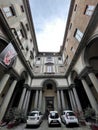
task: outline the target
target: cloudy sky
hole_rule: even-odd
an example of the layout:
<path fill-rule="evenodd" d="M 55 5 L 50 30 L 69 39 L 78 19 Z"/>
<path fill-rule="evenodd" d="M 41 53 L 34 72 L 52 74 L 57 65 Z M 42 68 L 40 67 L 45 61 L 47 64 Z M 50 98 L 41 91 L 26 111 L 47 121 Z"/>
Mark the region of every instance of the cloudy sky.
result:
<path fill-rule="evenodd" d="M 38 47 L 39 51 L 42 52 L 58 52 L 60 49 L 61 44 L 62 46 L 64 34 L 66 25 L 67 17 L 70 4 L 70 0 L 29 0 L 30 2 L 31 9 L 34 25 L 36 36 Z"/>

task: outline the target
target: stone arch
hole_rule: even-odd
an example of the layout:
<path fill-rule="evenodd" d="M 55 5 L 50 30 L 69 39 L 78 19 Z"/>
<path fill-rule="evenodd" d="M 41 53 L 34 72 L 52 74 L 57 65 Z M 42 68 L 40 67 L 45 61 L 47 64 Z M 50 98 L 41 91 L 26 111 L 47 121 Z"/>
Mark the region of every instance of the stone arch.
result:
<path fill-rule="evenodd" d="M 52 84 L 56 87 L 54 88 L 57 89 L 58 84 L 57 86 L 57 81 L 54 79 L 45 79 L 42 83 L 42 89 L 44 89 L 47 85 L 48 84 Z"/>
<path fill-rule="evenodd" d="M 27 71 L 23 68 L 20 73 L 20 79 L 24 79 L 23 78 L 25 79 L 25 84 L 26 84 L 30 85 L 31 81 L 31 79 Z"/>
<path fill-rule="evenodd" d="M 86 47 L 85 50 L 84 55 L 84 59 L 87 64 L 91 67 L 92 67 L 94 71 L 98 72 L 98 37 L 95 38 L 90 41 L 89 42 Z"/>

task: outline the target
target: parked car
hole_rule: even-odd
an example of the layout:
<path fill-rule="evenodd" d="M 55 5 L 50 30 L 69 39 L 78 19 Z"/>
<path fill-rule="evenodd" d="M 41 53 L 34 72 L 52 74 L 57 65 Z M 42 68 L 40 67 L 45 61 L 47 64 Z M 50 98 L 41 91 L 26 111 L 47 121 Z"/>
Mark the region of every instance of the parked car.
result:
<path fill-rule="evenodd" d="M 64 110 L 66 111 L 63 111 L 61 115 L 61 119 L 64 124 L 66 124 L 66 126 L 70 125 L 71 124 L 77 124 L 75 125 L 79 126 L 79 122 L 77 117 L 75 115 L 73 111 L 69 110 Z"/>
<path fill-rule="evenodd" d="M 30 113 L 27 120 L 26 127 L 34 125 L 40 125 L 43 119 L 43 116 L 41 112 L 39 111 L 34 111 L 30 112 Z"/>
<path fill-rule="evenodd" d="M 50 127 L 52 125 L 57 125 L 61 126 L 61 119 L 57 111 L 50 111 L 48 117 L 48 126 Z"/>

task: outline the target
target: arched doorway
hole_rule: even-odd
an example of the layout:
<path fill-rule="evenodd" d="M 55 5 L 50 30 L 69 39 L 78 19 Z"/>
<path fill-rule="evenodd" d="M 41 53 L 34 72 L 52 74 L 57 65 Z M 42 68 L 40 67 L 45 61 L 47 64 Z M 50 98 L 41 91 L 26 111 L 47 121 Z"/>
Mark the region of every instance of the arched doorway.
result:
<path fill-rule="evenodd" d="M 49 79 L 48 79 L 44 81 L 43 86 L 43 95 L 45 107 L 44 105 L 45 109 L 45 111 L 48 110 L 50 111 L 56 109 L 57 108 L 57 104 L 56 91 L 56 84 L 53 80 Z"/>

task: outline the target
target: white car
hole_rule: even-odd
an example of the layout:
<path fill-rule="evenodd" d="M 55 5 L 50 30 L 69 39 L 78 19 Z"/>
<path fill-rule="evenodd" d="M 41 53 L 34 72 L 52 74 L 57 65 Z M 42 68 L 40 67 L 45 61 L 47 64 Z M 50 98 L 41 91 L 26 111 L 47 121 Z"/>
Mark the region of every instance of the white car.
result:
<path fill-rule="evenodd" d="M 27 120 L 26 127 L 34 125 L 40 125 L 43 119 L 43 116 L 41 112 L 39 111 L 34 111 L 30 112 L 30 113 Z"/>
<path fill-rule="evenodd" d="M 59 115 L 57 111 L 50 111 L 48 117 L 48 126 L 54 125 L 58 125 L 61 126 L 61 120 Z"/>
<path fill-rule="evenodd" d="M 79 122 L 77 117 L 75 115 L 73 111 L 69 110 L 66 110 L 62 112 L 61 119 L 64 124 L 66 124 L 66 126 L 70 125 L 71 124 L 77 124 L 75 125 L 79 126 Z"/>

